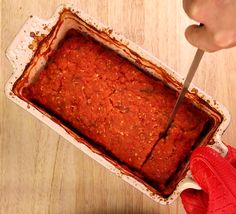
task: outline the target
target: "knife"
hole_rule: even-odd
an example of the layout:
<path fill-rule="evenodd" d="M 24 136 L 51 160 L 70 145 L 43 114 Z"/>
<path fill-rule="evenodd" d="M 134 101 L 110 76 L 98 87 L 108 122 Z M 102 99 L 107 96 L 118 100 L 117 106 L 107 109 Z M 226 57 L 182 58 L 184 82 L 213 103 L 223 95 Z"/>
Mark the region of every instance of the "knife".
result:
<path fill-rule="evenodd" d="M 165 131 L 161 133 L 162 138 L 164 136 L 166 136 L 167 132 L 171 125 L 172 121 L 173 121 L 176 114 L 180 106 L 180 105 L 184 99 L 185 95 L 188 90 L 190 84 L 194 76 L 199 65 L 201 60 L 204 53 L 204 51 L 198 48 L 195 54 L 194 58 L 190 67 L 188 73 L 186 77 L 182 88 L 176 102 L 174 107 L 171 113 L 166 126 L 164 130 Z"/>

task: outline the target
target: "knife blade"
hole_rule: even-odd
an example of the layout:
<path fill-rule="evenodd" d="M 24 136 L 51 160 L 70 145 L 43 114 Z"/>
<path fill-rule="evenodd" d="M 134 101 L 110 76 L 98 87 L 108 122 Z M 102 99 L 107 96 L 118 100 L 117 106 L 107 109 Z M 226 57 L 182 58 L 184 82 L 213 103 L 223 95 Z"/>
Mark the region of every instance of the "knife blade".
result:
<path fill-rule="evenodd" d="M 188 90 L 190 84 L 194 76 L 199 65 L 201 60 L 204 53 L 204 51 L 200 49 L 197 49 L 193 60 L 186 77 L 182 88 L 176 102 L 172 111 L 169 118 L 164 130 L 161 135 L 164 136 L 166 136 L 167 132 L 171 125 L 172 121 L 173 121 L 176 114 L 181 104 L 184 99 L 185 95 Z"/>

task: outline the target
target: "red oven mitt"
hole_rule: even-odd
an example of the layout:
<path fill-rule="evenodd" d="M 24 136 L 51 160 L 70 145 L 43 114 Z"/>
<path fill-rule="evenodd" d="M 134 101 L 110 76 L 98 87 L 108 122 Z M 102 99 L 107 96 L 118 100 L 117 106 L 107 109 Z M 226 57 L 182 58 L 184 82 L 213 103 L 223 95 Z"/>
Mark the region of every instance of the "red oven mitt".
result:
<path fill-rule="evenodd" d="M 198 190 L 188 189 L 181 193 L 181 198 L 185 209 L 188 214 L 202 214 L 206 213 L 211 214 L 236 214 L 236 150 L 228 145 L 228 152 L 225 158 L 221 157 L 217 152 L 212 149 L 208 147 L 200 147 L 195 150 L 192 155 L 190 159 L 190 168 L 193 177 L 196 182 L 201 186 L 202 190 Z"/>

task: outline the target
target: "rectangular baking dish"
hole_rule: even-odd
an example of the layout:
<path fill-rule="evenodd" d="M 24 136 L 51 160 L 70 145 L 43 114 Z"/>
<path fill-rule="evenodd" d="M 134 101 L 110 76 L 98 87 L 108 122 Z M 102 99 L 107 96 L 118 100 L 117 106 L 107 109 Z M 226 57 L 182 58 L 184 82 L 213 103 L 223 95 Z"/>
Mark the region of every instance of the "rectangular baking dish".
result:
<path fill-rule="evenodd" d="M 146 72 L 161 80 L 176 90 L 180 90 L 183 79 L 176 72 L 141 48 L 109 27 L 105 26 L 93 18 L 85 14 L 72 5 L 60 5 L 53 16 L 47 20 L 32 16 L 28 19 L 7 50 L 6 54 L 12 65 L 14 70 L 12 75 L 5 86 L 5 92 L 7 97 L 38 118 L 86 154 L 123 179 L 157 202 L 164 204 L 168 204 L 174 201 L 184 189 L 190 188 L 199 189 L 199 186 L 192 180 L 190 172 L 185 173 L 172 194 L 167 198 L 163 197 L 154 189 L 141 180 L 124 170 L 114 162 L 105 157 L 97 150 L 87 145 L 83 139 L 76 136 L 71 132 L 57 120 L 22 98 L 20 91 L 21 82 L 27 77 L 30 83 L 46 64 L 49 54 L 56 49 L 59 43 L 64 37 L 67 31 L 73 28 L 79 31 L 84 32 L 103 44 L 109 47 L 141 68 Z M 215 118 L 215 124 L 204 139 L 202 144 L 209 144 L 224 156 L 227 152 L 227 149 L 221 141 L 221 137 L 230 122 L 230 116 L 228 110 L 204 92 L 192 84 L 186 96 L 193 101 L 193 104 L 205 110 Z"/>

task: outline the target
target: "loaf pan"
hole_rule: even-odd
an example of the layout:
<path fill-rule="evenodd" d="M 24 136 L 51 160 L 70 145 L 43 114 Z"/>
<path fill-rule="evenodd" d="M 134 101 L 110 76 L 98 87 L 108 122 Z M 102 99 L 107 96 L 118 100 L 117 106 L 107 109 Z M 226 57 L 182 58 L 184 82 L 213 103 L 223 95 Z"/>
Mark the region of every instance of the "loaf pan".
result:
<path fill-rule="evenodd" d="M 30 16 L 6 51 L 6 55 L 13 67 L 13 72 L 5 87 L 5 93 L 8 98 L 39 119 L 50 127 L 86 154 L 108 169 L 155 201 L 166 205 L 172 203 L 180 194 L 184 190 L 189 188 L 200 189 L 191 177 L 191 173 L 186 169 L 172 194 L 167 197 L 163 197 L 153 188 L 135 176 L 128 172 L 97 150 L 86 144 L 84 140 L 71 132 L 57 120 L 37 107 L 28 102 L 21 95 L 21 87 L 20 83 L 27 77 L 30 83 L 46 64 L 48 57 L 56 48 L 65 35 L 68 30 L 73 29 L 87 34 L 91 36 L 96 40 L 115 51 L 135 64 L 143 70 L 153 76 L 159 79 L 174 89 L 178 91 L 180 90 L 184 79 L 179 74 L 155 57 L 137 45 L 120 34 L 115 32 L 112 28 L 105 26 L 92 17 L 89 16 L 76 8 L 75 6 L 66 4 L 59 6 L 54 14 L 50 19 L 46 20 L 34 16 Z M 215 119 L 215 124 L 206 136 L 202 143 L 204 145 L 208 144 L 223 156 L 227 155 L 227 148 L 222 142 L 221 138 L 230 121 L 230 115 L 227 109 L 221 104 L 191 83 L 188 94 L 186 96 L 192 100 L 193 104 L 203 109 Z"/>

